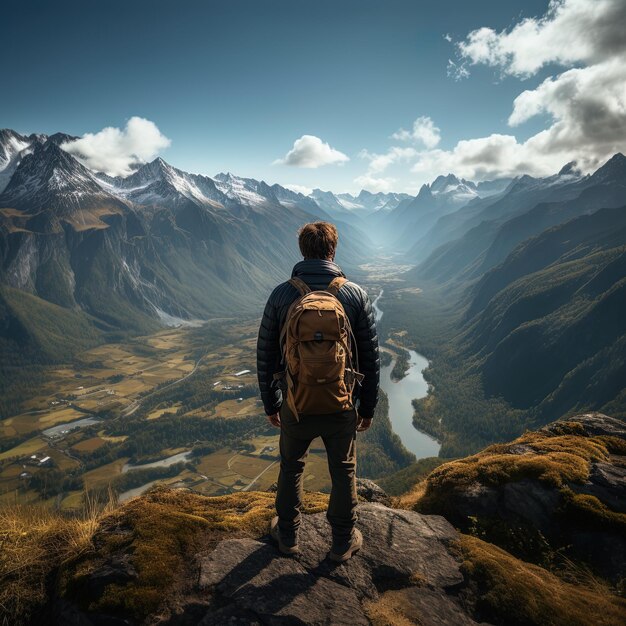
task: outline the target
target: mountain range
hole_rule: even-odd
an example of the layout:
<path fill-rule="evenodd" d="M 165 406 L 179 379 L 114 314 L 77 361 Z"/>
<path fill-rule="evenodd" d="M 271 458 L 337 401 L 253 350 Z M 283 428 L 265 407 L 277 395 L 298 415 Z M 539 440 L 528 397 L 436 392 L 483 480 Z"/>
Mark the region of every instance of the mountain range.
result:
<path fill-rule="evenodd" d="M 148 332 L 162 325 L 258 311 L 267 294 L 298 259 L 294 233 L 305 222 L 319 219 L 335 221 L 342 236 L 337 260 L 353 277 L 363 276 L 360 266 L 372 260 L 374 250 L 392 253 L 399 262 L 415 266 L 401 278 L 431 292 L 440 291 L 459 314 L 452 345 L 459 365 L 478 373 L 482 392 L 542 421 L 560 411 L 598 409 L 620 415 L 626 331 L 623 315 L 625 270 L 626 157 L 618 153 L 593 173 L 584 176 L 572 162 L 551 177 L 537 178 L 526 175 L 477 183 L 448 174 L 422 186 L 417 195 L 361 192 L 357 196 L 315 189 L 308 196 L 278 185 L 224 173 L 212 177 L 180 171 L 160 158 L 139 167 L 128 177 L 114 177 L 90 170 L 62 147 L 74 138 L 64 133 L 23 135 L 4 129 L 0 133 L 0 352 L 5 360 L 32 362 L 62 359 L 102 338 L 114 339 L 128 332 Z M 461 415 L 456 413 L 447 419 L 451 428 Z"/>
<path fill-rule="evenodd" d="M 0 164 L 4 188 L 0 194 L 0 339 L 24 348 L 56 354 L 64 340 L 53 329 L 66 317 L 81 317 L 81 335 L 86 324 L 98 332 L 139 331 L 152 329 L 159 324 L 253 311 L 277 281 L 286 278 L 290 265 L 298 260 L 295 235 L 299 225 L 318 219 L 335 219 L 342 238 L 337 260 L 350 269 L 367 260 L 368 236 L 363 230 L 330 216 L 312 199 L 285 188 L 227 174 L 210 177 L 183 172 L 159 158 L 122 179 L 91 171 L 60 147 L 72 137 L 63 134 L 23 136 L 7 129 L 0 133 Z M 33 319 L 49 319 L 49 328 L 33 327 Z"/>
<path fill-rule="evenodd" d="M 308 221 L 319 219 L 336 221 L 342 238 L 337 261 L 356 274 L 359 266 L 370 259 L 372 249 L 383 242 L 391 243 L 393 232 L 419 227 L 482 192 L 493 194 L 503 183 L 477 184 L 451 176 L 440 177 L 414 197 L 400 193 L 373 193 L 363 190 L 357 195 L 314 190 L 308 197 L 276 184 L 224 173 L 212 177 L 181 171 L 159 158 L 138 168 L 128 177 L 114 177 L 90 170 L 62 147 L 76 138 L 64 133 L 22 135 L 10 129 L 0 130 L 0 313 L 2 320 L 1 340 L 37 352 L 59 354 L 65 341 L 52 330 L 70 320 L 84 338 L 86 326 L 96 332 L 145 331 L 162 324 L 255 310 L 274 283 L 286 276 L 286 266 L 298 260 L 293 238 L 298 227 Z M 50 320 L 47 329 L 33 323 L 34 318 Z M 437 200 L 425 208 L 425 197 Z"/>
<path fill-rule="evenodd" d="M 404 278 L 423 290 L 422 302 L 444 302 L 427 313 L 424 308 L 413 310 L 417 325 L 421 316 L 445 322 L 427 374 L 433 387 L 428 402 L 419 406 L 417 422 L 443 438 L 442 456 L 454 456 L 479 449 L 485 442 L 504 439 L 554 418 L 589 410 L 602 410 L 626 418 L 626 290 L 626 157 L 618 152 L 592 174 L 583 175 L 570 163 L 555 175 L 545 178 L 519 177 L 490 197 L 473 199 L 453 212 L 441 216 L 404 256 L 415 264 Z M 425 339 L 423 332 L 413 337 L 419 342 Z"/>

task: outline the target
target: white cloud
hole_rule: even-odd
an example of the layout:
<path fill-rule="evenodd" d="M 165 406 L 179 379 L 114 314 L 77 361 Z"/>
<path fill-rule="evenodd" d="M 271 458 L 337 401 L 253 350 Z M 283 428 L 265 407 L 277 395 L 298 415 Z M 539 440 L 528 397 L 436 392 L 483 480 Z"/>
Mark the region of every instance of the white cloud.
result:
<path fill-rule="evenodd" d="M 448 58 L 447 71 L 447 76 L 457 81 L 467 78 L 471 74 L 467 68 L 467 62 L 456 63 L 452 60 Z"/>
<path fill-rule="evenodd" d="M 540 18 L 525 18 L 512 28 L 498 33 L 493 28 L 483 27 L 469 33 L 465 41 L 458 43 L 459 53 L 473 64 L 482 64 L 501 68 L 504 73 L 524 77 L 532 75 L 548 63 L 570 66 L 576 63 L 593 64 L 604 61 L 626 52 L 626 38 L 624 34 L 626 19 L 626 2 L 622 0 L 551 0 L 546 14 Z"/>
<path fill-rule="evenodd" d="M 418 151 L 410 147 L 405 148 L 395 146 L 388 149 L 386 153 L 381 154 L 371 153 L 365 149 L 361 150 L 359 154 L 360 157 L 369 160 L 368 173 L 373 174 L 379 174 L 385 171 L 391 165 L 397 162 L 408 160 L 418 155 Z"/>
<path fill-rule="evenodd" d="M 401 141 L 412 141 L 417 143 L 421 143 L 427 148 L 433 148 L 439 144 L 441 137 L 439 128 L 435 126 L 433 120 L 427 116 L 420 116 L 414 122 L 411 130 L 400 129 L 392 135 L 392 138 Z"/>
<path fill-rule="evenodd" d="M 486 27 L 473 31 L 458 45 L 461 56 L 459 63 L 449 62 L 448 74 L 454 77 L 467 72 L 467 64 L 483 64 L 498 68 L 504 73 L 526 79 L 548 64 L 562 65 L 564 69 L 516 97 L 508 121 L 509 126 L 516 127 L 539 115 L 547 115 L 548 122 L 545 129 L 521 142 L 512 134 L 497 134 L 459 141 L 451 150 L 421 150 L 411 171 L 430 177 L 449 172 L 476 180 L 527 173 L 538 176 L 550 175 L 574 159 L 583 172 L 590 172 L 616 152 L 626 150 L 626 39 L 624 28 L 626 21 L 626 0 L 552 0 L 544 17 L 524 19 L 510 29 L 499 33 Z"/>
<path fill-rule="evenodd" d="M 293 147 L 282 159 L 278 159 L 273 163 L 294 166 L 304 168 L 317 168 L 321 166 L 332 164 L 341 164 L 349 161 L 349 157 L 343 153 L 331 147 L 328 143 L 324 142 L 318 137 L 311 135 L 304 135 L 294 142 Z"/>
<path fill-rule="evenodd" d="M 374 193 L 381 192 L 387 192 L 392 190 L 396 179 L 392 178 L 383 178 L 372 176 L 367 174 L 354 178 L 354 182 L 359 188 L 367 190 Z"/>
<path fill-rule="evenodd" d="M 307 196 L 311 194 L 313 190 L 312 188 L 297 184 L 285 184 L 284 187 L 294 192 L 303 194 L 303 195 Z"/>
<path fill-rule="evenodd" d="M 537 162 L 529 158 L 528 152 L 524 148 L 524 144 L 520 144 L 513 135 L 493 134 L 487 137 L 459 141 L 453 149 L 423 151 L 412 168 L 412 172 L 425 174 L 425 179 L 430 180 L 440 174 L 452 172 L 460 177 L 476 180 L 483 180 L 503 176 L 513 176 L 523 173 L 528 173 L 538 175 L 543 174 L 546 166 L 545 162 Z M 554 172 L 551 164 L 549 173 Z"/>
<path fill-rule="evenodd" d="M 61 148 L 72 154 L 93 171 L 101 171 L 114 176 L 120 175 L 125 176 L 131 173 L 134 166 L 144 163 L 156 157 L 161 150 L 169 146 L 171 142 L 158 128 L 152 121 L 135 116 L 129 119 L 124 129 L 112 127 L 107 127 L 96 133 L 87 133 L 77 140 L 63 143 Z"/>
<path fill-rule="evenodd" d="M 407 161 L 415 157 L 419 154 L 417 150 L 411 147 L 403 147 L 393 146 L 386 152 L 382 154 L 372 153 L 364 149 L 360 151 L 359 156 L 369 161 L 368 167 L 366 173 L 354 179 L 354 183 L 360 188 L 373 192 L 386 191 L 390 191 L 397 179 L 390 177 L 381 177 L 380 175 L 392 165 L 399 162 Z"/>

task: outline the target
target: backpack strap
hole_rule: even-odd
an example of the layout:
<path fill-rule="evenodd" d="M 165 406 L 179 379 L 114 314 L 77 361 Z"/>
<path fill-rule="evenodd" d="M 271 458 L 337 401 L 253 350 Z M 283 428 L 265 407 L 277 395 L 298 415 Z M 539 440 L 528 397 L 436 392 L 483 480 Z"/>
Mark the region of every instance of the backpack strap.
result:
<path fill-rule="evenodd" d="M 311 290 L 307 284 L 301 279 L 297 277 L 292 277 L 287 281 L 297 289 L 301 296 L 311 292 Z"/>
<path fill-rule="evenodd" d="M 344 284 L 348 282 L 348 279 L 342 276 L 334 278 L 329 284 L 325 291 L 326 291 L 337 297 L 339 291 Z"/>

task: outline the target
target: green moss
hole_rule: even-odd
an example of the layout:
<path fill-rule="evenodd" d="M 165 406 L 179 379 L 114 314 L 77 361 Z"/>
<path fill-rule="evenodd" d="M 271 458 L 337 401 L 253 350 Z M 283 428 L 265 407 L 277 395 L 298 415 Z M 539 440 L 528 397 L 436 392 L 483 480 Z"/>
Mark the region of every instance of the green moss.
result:
<path fill-rule="evenodd" d="M 563 515 L 569 519 L 582 524 L 587 528 L 597 528 L 598 530 L 607 531 L 613 530 L 617 532 L 626 533 L 626 514 L 613 511 L 609 508 L 596 497 L 588 494 L 580 494 L 574 493 L 571 489 L 566 487 L 561 490 L 563 498 Z"/>
<path fill-rule="evenodd" d="M 579 422 L 571 421 L 562 421 L 553 423 L 549 427 L 549 431 L 556 435 L 573 435 L 586 436 L 586 432 L 583 425 Z"/>
<path fill-rule="evenodd" d="M 262 492 L 248 492 L 219 497 L 207 497 L 185 491 L 159 487 L 139 498 L 132 500 L 104 518 L 94 539 L 95 550 L 66 568 L 62 578 L 62 593 L 88 610 L 115 613 L 142 619 L 171 602 L 184 590 L 185 580 L 195 580 L 191 571 L 194 554 L 210 548 L 223 538 L 241 536 L 259 537 L 267 532 L 269 521 L 274 514 L 274 494 Z M 136 577 L 124 585 L 112 583 L 106 586 L 100 595 L 94 596 L 88 583 L 92 574 L 117 553 L 130 556 L 130 563 L 137 573 Z M 320 494 L 305 494 L 304 512 L 311 513 L 324 510 L 328 498 Z"/>
<path fill-rule="evenodd" d="M 560 487 L 568 483 L 584 483 L 588 477 L 591 462 L 609 459 L 608 443 L 601 437 L 583 437 L 572 434 L 557 434 L 547 431 L 526 433 L 511 443 L 492 445 L 475 455 L 445 464 L 434 470 L 427 479 L 424 493 L 415 504 L 420 510 L 442 512 L 451 493 L 464 490 L 477 483 L 489 486 L 496 486 L 525 479 L 537 480 L 551 486 Z"/>
<path fill-rule="evenodd" d="M 620 438 L 615 436 L 610 436 L 604 435 L 598 437 L 604 444 L 610 454 L 622 456 L 626 456 L 626 440 Z"/>

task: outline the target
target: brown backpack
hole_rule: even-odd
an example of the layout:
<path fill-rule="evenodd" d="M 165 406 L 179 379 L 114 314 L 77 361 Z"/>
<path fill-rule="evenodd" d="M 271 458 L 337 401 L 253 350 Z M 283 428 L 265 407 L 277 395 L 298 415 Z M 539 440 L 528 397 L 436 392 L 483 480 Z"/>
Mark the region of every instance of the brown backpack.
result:
<path fill-rule="evenodd" d="M 289 308 L 280 337 L 284 370 L 274 376 L 283 383 L 281 387 L 288 407 L 297 419 L 302 415 L 318 415 L 334 413 L 352 409 L 355 385 L 363 380 L 363 375 L 358 372 L 358 354 L 354 367 L 352 353 L 354 336 L 346 312 L 337 297 L 338 290 L 348 281 L 343 277 L 334 278 L 325 290 L 313 291 L 301 279 L 295 277 L 288 280 L 301 294 Z"/>

